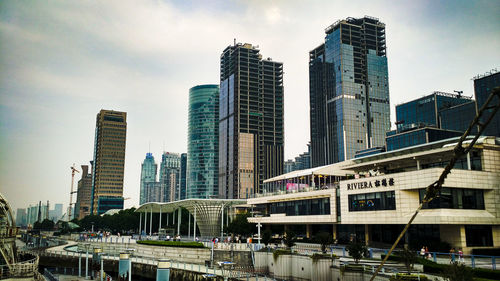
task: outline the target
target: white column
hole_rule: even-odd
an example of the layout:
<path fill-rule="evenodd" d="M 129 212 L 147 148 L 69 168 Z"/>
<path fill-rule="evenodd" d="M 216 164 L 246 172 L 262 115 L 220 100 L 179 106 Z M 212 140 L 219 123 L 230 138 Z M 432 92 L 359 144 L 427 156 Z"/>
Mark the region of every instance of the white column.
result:
<path fill-rule="evenodd" d="M 167 219 L 167 223 L 166 225 L 168 228 L 169 224 L 169 213 L 166 213 Z"/>
<path fill-rule="evenodd" d="M 471 170 L 471 162 L 470 153 L 469 151 L 466 155 L 467 159 L 467 169 L 470 170 Z"/>
<path fill-rule="evenodd" d="M 193 235 L 193 239 L 195 242 L 196 238 L 196 220 L 197 210 L 195 205 L 194 214 L 194 220 Z"/>
<path fill-rule="evenodd" d="M 144 234 L 147 235 L 147 211 L 145 208 L 145 213 L 144 228 Z"/>
<path fill-rule="evenodd" d="M 188 211 L 188 238 L 189 238 L 191 234 L 190 230 L 191 224 L 191 217 Z"/>
<path fill-rule="evenodd" d="M 140 213 L 140 217 L 139 232 L 139 236 L 141 234 L 142 222 L 142 213 Z"/>
<path fill-rule="evenodd" d="M 177 234 L 180 235 L 180 231 L 181 219 L 181 210 L 179 207 L 178 212 L 178 221 L 177 230 Z"/>
<path fill-rule="evenodd" d="M 223 242 L 223 237 L 224 237 L 223 233 L 224 219 L 224 205 L 222 205 L 221 212 L 221 242 Z"/>
<path fill-rule="evenodd" d="M 150 222 L 150 237 L 152 234 L 152 221 L 153 217 L 152 219 L 153 211 L 153 206 L 151 206 Z"/>
<path fill-rule="evenodd" d="M 159 234 L 160 232 L 161 227 L 162 213 L 162 207 L 160 204 L 159 222 L 158 231 Z"/>

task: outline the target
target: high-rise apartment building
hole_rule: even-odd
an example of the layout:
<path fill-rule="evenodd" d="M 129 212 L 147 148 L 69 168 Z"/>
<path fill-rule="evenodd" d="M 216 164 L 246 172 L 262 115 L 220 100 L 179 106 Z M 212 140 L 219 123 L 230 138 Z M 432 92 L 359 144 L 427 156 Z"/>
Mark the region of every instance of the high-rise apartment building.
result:
<path fill-rule="evenodd" d="M 178 153 L 164 152 L 162 156 L 162 160 L 160 165 L 159 180 L 161 185 L 162 193 L 162 202 L 170 202 L 174 201 L 179 200 L 180 196 L 179 197 L 180 175 L 181 158 Z"/>
<path fill-rule="evenodd" d="M 188 160 L 187 153 L 181 153 L 180 164 L 181 164 L 180 173 L 180 200 L 186 199 L 187 193 L 187 162 Z"/>
<path fill-rule="evenodd" d="M 81 179 L 78 181 L 77 198 L 75 206 L 75 218 L 81 219 L 90 214 L 91 207 L 92 189 L 92 175 L 89 171 L 89 165 L 81 165 Z"/>
<path fill-rule="evenodd" d="M 272 61 L 271 58 L 263 59 L 257 47 L 247 43 L 243 44 L 235 44 L 226 48 L 220 58 L 219 132 L 219 198 L 248 198 L 263 189 L 263 180 L 281 174 L 283 170 L 284 128 L 283 115 L 283 63 Z"/>
<path fill-rule="evenodd" d="M 141 166 L 141 170 L 140 193 L 140 203 L 141 205 L 149 201 L 146 200 L 146 193 L 145 189 L 146 183 L 155 182 L 157 181 L 157 174 L 158 166 L 156 163 L 152 154 L 148 152 Z"/>
<path fill-rule="evenodd" d="M 366 16 L 362 18 L 349 18 L 337 21 L 326 29 L 325 43 L 309 52 L 310 104 L 311 150 L 312 167 L 324 165 L 342 161 L 353 158 L 356 151 L 374 147 L 385 146 L 385 133 L 390 130 L 390 119 L 389 96 L 385 25 L 376 18 Z"/>
<path fill-rule="evenodd" d="M 218 137 L 219 121 L 219 85 L 200 85 L 190 88 L 189 93 L 188 154 L 187 174 L 189 186 L 187 192 L 187 198 L 211 198 L 218 195 L 218 150 L 219 141 Z"/>
<path fill-rule="evenodd" d="M 23 227 L 27 225 L 27 218 L 26 209 L 22 208 L 18 208 L 16 211 L 16 226 L 21 227 Z"/>
<path fill-rule="evenodd" d="M 126 133 L 127 125 L 125 112 L 121 112 L 109 110 L 102 110 L 97 114 L 96 123 L 93 166 L 92 177 L 92 187 L 91 210 L 91 214 L 102 214 L 110 209 L 116 209 L 123 208 L 123 184 L 125 157 L 126 139 Z"/>
<path fill-rule="evenodd" d="M 475 96 L 477 104 L 478 111 L 484 104 L 494 88 L 496 87 L 500 87 L 500 72 L 495 69 L 485 74 L 476 76 L 474 79 L 474 84 Z M 483 133 L 483 135 L 500 137 L 500 113 L 497 113 L 493 118 Z M 491 114 L 492 109 L 491 109 L 483 115 L 485 116 L 482 119 L 484 122 Z M 494 104 L 498 104 L 500 102 L 496 96 L 494 99 Z"/>

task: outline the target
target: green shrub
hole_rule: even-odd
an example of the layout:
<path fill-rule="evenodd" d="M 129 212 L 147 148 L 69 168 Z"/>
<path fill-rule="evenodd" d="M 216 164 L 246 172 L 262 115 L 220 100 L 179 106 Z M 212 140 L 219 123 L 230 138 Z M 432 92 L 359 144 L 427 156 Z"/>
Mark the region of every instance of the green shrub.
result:
<path fill-rule="evenodd" d="M 320 259 L 333 259 L 337 257 L 334 254 L 333 256 L 329 254 L 315 253 L 311 256 L 312 261 L 315 262 Z"/>
<path fill-rule="evenodd" d="M 500 280 L 500 272 L 499 270 L 495 270 L 482 268 L 475 268 L 471 270 L 473 271 L 472 272 L 474 276 L 474 277 L 485 278 L 495 280 Z"/>
<path fill-rule="evenodd" d="M 423 275 L 411 274 L 403 274 L 399 273 L 395 275 L 397 276 L 391 276 L 389 280 L 392 281 L 409 281 L 418 280 L 425 281 L 429 280 L 427 276 Z"/>
<path fill-rule="evenodd" d="M 191 242 L 171 241 L 166 241 L 146 240 L 140 240 L 142 241 L 137 241 L 138 244 L 150 245 L 157 246 L 176 247 L 195 248 L 205 248 L 203 244 L 199 242 Z"/>
<path fill-rule="evenodd" d="M 346 248 L 349 253 L 349 254 L 354 260 L 356 264 L 357 264 L 362 257 L 367 257 L 368 255 L 367 247 L 366 247 L 364 243 L 358 242 L 354 242 L 350 244 L 346 247 Z"/>
<path fill-rule="evenodd" d="M 291 254 L 291 250 L 275 250 L 273 253 L 273 258 L 275 262 L 279 256 L 282 255 L 287 255 Z"/>

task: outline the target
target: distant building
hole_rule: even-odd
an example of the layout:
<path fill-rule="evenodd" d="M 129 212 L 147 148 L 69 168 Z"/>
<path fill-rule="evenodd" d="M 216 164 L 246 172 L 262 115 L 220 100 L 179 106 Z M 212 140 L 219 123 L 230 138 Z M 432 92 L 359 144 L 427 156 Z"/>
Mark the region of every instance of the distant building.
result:
<path fill-rule="evenodd" d="M 180 155 L 177 153 L 168 152 L 164 152 L 162 156 L 162 160 L 160 165 L 159 180 L 162 189 L 163 195 L 161 202 L 171 202 L 179 199 L 180 173 L 180 168 L 181 164 Z"/>
<path fill-rule="evenodd" d="M 483 75 L 480 75 L 474 78 L 474 84 L 475 96 L 477 103 L 477 109 L 479 110 L 484 104 L 494 88 L 496 87 L 500 87 L 500 72 L 495 69 Z M 500 137 L 500 113 L 497 113 L 495 117 L 491 121 L 484 131 L 483 135 Z M 491 113 L 487 112 L 482 119 L 483 121 L 487 120 Z M 500 101 L 496 97 L 495 100 L 497 105 Z"/>
<path fill-rule="evenodd" d="M 234 42 L 235 44 L 226 48 L 220 56 L 220 86 L 219 109 L 219 177 L 218 181 L 219 191 L 219 197 L 233 199 L 251 197 L 262 189 L 264 180 L 283 173 L 284 130 L 283 87 L 283 63 L 273 61 L 269 58 L 263 59 L 258 47 L 247 43 L 243 44 Z"/>
<path fill-rule="evenodd" d="M 295 158 L 294 160 L 290 159 L 284 162 L 284 173 L 286 173 L 298 170 L 302 170 L 311 168 L 310 146 L 310 144 L 309 143 L 308 146 L 308 151 L 305 152 L 296 157 Z"/>
<path fill-rule="evenodd" d="M 20 208 L 18 208 L 16 212 L 16 226 L 21 227 L 25 227 L 27 224 L 26 218 L 27 220 L 26 213 L 26 209 Z"/>
<path fill-rule="evenodd" d="M 218 150 L 219 141 L 218 137 L 219 133 L 219 85 L 199 85 L 189 89 L 188 148 L 187 171 L 188 184 L 187 198 L 211 198 L 218 195 Z"/>
<path fill-rule="evenodd" d="M 79 220 L 90 214 L 91 207 L 92 189 L 92 175 L 89 171 L 89 165 L 81 165 L 81 179 L 78 181 L 77 198 L 75 206 L 75 218 L 79 219 Z M 62 215 L 62 212 L 59 216 L 59 219 Z"/>
<path fill-rule="evenodd" d="M 181 159 L 180 178 L 180 200 L 186 199 L 187 193 L 187 164 L 188 158 L 187 153 L 181 153 Z"/>
<path fill-rule="evenodd" d="M 147 152 L 146 157 L 141 166 L 141 170 L 140 191 L 140 203 L 141 205 L 149 201 L 146 200 L 145 187 L 147 183 L 152 183 L 157 182 L 157 172 L 158 166 L 156 163 L 152 154 L 152 153 Z"/>
<path fill-rule="evenodd" d="M 53 210 L 49 210 L 49 219 L 55 222 L 56 222 L 61 219 L 63 214 L 62 210 L 63 208 L 63 204 L 59 203 L 55 203 L 57 204 L 54 204 L 54 208 Z M 73 217 L 76 218 L 77 218 L 77 214 L 74 212 L 71 213 L 76 215 Z"/>
<path fill-rule="evenodd" d="M 123 202 L 123 184 L 125 157 L 127 124 L 126 119 L 126 112 L 122 112 L 109 110 L 102 110 L 97 114 L 96 123 L 93 166 L 92 177 L 92 189 L 91 214 L 102 214 L 108 210 L 113 209 L 117 206 L 116 202 L 120 197 Z M 103 201 L 99 197 L 107 197 Z"/>
<path fill-rule="evenodd" d="M 429 95 L 396 106 L 396 119 L 397 129 L 386 133 L 386 150 L 389 151 L 459 136 L 463 134 L 476 114 L 475 109 L 475 102 L 469 97 L 462 96 L 461 94 L 454 94 L 436 91 Z M 473 133 L 478 132 L 474 128 Z"/>
<path fill-rule="evenodd" d="M 311 144 L 311 166 L 316 167 L 347 160 L 353 158 L 356 151 L 385 145 L 385 133 L 390 130 L 390 110 L 385 25 L 376 18 L 366 16 L 362 18 L 349 18 L 337 21 L 325 29 L 325 43 L 317 47 L 309 53 L 310 122 Z"/>
<path fill-rule="evenodd" d="M 164 202 L 165 194 L 165 190 L 162 188 L 162 184 L 159 182 L 148 182 L 144 183 L 144 203 L 153 202 Z"/>

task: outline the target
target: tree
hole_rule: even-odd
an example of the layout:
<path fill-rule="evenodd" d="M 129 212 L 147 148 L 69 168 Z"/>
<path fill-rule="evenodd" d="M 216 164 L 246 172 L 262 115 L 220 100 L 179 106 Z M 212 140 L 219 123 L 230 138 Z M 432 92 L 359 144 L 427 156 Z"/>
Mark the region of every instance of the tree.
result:
<path fill-rule="evenodd" d="M 333 238 L 331 234 L 327 232 L 321 232 L 316 235 L 316 240 L 321 246 L 321 251 L 324 253 L 326 253 L 326 249 L 328 246 L 329 245 L 333 243 Z"/>
<path fill-rule="evenodd" d="M 43 230 L 52 230 L 54 229 L 54 225 L 55 225 L 53 221 L 48 219 L 44 219 L 41 224 L 40 227 Z"/>
<path fill-rule="evenodd" d="M 413 251 L 408 248 L 406 248 L 399 252 L 399 254 L 402 258 L 408 273 L 409 274 L 410 274 L 417 259 L 417 255 L 416 252 Z"/>
<path fill-rule="evenodd" d="M 366 257 L 367 255 L 367 249 L 364 243 L 358 242 L 351 242 L 346 248 L 349 253 L 349 254 L 354 260 L 356 264 L 357 264 L 362 257 Z"/>
<path fill-rule="evenodd" d="M 290 249 L 294 246 L 295 246 L 296 238 L 296 236 L 294 232 L 292 231 L 287 231 L 285 234 L 284 241 L 285 245 Z"/>
<path fill-rule="evenodd" d="M 267 247 L 270 242 L 272 238 L 272 234 L 270 230 L 268 229 L 267 229 L 263 232 L 261 240 L 263 244 Z"/>
<path fill-rule="evenodd" d="M 461 263 L 455 262 L 454 262 L 446 269 L 444 277 L 448 280 L 453 281 L 472 281 L 473 279 L 473 273 L 470 268 L 465 265 Z"/>
<path fill-rule="evenodd" d="M 231 233 L 239 235 L 250 236 L 255 232 L 255 225 L 251 223 L 249 223 L 247 219 L 250 215 L 251 214 L 245 213 L 241 214 L 237 214 L 233 221 L 231 221 L 225 229 L 227 233 Z"/>

